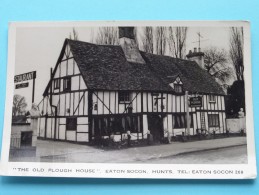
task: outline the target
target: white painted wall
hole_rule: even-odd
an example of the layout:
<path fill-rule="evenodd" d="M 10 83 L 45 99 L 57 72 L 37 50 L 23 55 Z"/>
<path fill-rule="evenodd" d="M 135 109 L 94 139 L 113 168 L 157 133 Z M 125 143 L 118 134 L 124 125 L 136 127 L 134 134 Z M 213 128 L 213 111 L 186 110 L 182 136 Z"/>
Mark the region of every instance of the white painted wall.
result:
<path fill-rule="evenodd" d="M 72 93 L 61 94 L 52 96 L 52 103 L 57 107 L 59 102 L 59 116 L 70 116 L 74 114 L 75 116 L 88 114 L 88 92 L 72 92 L 75 91 L 88 89 L 81 75 L 71 77 L 71 85 Z M 186 111 L 185 102 L 185 96 L 183 95 L 163 94 L 159 93 L 158 96 L 152 96 L 152 93 L 143 92 L 143 112 L 166 112 L 183 113 Z M 111 92 L 105 91 L 95 91 L 93 95 L 93 107 L 96 102 L 97 104 L 97 110 L 92 110 L 92 115 L 110 114 L 119 114 L 126 113 L 125 110 L 130 104 L 119 104 L 118 99 L 118 92 L 116 91 Z M 200 114 L 199 109 L 203 110 L 205 117 L 206 128 L 208 128 L 208 121 L 207 110 L 214 111 L 220 110 L 224 111 L 225 107 L 224 96 L 216 96 L 216 102 L 209 102 L 209 95 L 203 95 L 203 104 L 201 108 L 193 108 L 189 107 L 189 111 L 194 113 L 193 118 L 194 128 L 190 131 L 191 134 L 196 133 L 196 128 L 201 128 L 200 120 Z M 74 74 L 80 74 L 78 67 L 72 56 L 68 45 L 66 49 L 67 56 L 64 55 L 63 59 L 69 56 L 71 59 L 64 61 L 59 64 L 53 78 L 59 78 L 63 76 L 70 76 Z M 67 140 L 78 140 L 83 141 L 88 139 L 88 118 L 78 118 L 78 125 L 81 120 L 86 124 L 77 126 L 77 132 L 81 131 L 80 136 L 71 132 L 67 133 Z M 141 112 L 141 93 L 133 92 L 132 94 L 133 102 L 132 100 L 133 113 L 137 113 Z M 164 128 L 172 132 L 173 135 L 183 132 L 185 129 L 173 129 L 172 116 L 170 113 L 164 120 Z M 46 112 L 50 115 L 55 110 L 50 106 L 49 97 L 44 97 L 44 107 L 42 101 L 40 108 L 45 116 Z M 48 119 L 47 137 L 54 138 L 54 120 Z M 61 125 L 57 124 L 57 130 L 60 139 L 66 139 L 65 125 Z M 219 112 L 220 126 L 220 131 L 221 133 L 226 126 L 225 121 L 225 112 Z M 39 135 L 43 136 L 45 128 L 45 119 L 41 117 L 39 127 Z M 143 115 L 143 121 L 144 135 L 147 131 L 147 115 Z M 63 79 L 61 79 L 60 90 L 54 90 L 54 81 L 52 84 L 53 93 L 62 92 L 63 88 Z M 155 98 L 157 97 L 161 98 L 162 94 L 165 99 L 159 100 L 157 105 L 155 105 Z M 66 124 L 65 118 L 60 118 L 57 123 Z M 163 104 L 165 108 L 162 111 L 161 106 Z M 70 108 L 70 113 L 66 111 Z M 48 130 L 52 128 L 52 132 Z M 190 97 L 195 96 L 191 94 Z"/>

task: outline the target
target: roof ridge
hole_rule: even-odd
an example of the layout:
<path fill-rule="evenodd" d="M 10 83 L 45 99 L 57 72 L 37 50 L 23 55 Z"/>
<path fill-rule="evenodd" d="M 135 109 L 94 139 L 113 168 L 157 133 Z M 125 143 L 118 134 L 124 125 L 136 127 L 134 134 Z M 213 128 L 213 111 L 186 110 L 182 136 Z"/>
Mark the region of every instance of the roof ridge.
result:
<path fill-rule="evenodd" d="M 86 44 L 98 46 L 113 47 L 122 47 L 119 45 L 112 45 L 98 44 L 85 41 L 77 40 L 70 39 L 66 38 L 65 40 L 69 41 L 70 42 L 78 42 Z"/>
<path fill-rule="evenodd" d="M 151 53 L 149 53 L 141 50 L 139 51 L 148 55 L 151 55 L 159 57 L 164 57 L 176 60 L 187 62 L 193 62 L 193 61 L 186 59 L 178 58 L 167 55 L 163 55 Z"/>

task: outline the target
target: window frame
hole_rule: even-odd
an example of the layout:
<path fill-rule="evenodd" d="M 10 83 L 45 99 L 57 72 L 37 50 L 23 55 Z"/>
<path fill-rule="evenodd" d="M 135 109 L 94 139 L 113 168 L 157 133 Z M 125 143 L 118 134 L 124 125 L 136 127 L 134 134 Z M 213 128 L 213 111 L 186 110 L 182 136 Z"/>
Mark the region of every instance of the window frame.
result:
<path fill-rule="evenodd" d="M 70 118 L 66 118 L 66 130 L 69 131 L 77 131 L 77 117 L 68 117 Z M 73 123 L 74 122 L 72 125 L 69 123 L 71 123 L 71 119 Z M 72 126 L 73 124 L 73 127 L 70 126 Z"/>
<path fill-rule="evenodd" d="M 130 103 L 131 101 L 131 93 L 127 91 L 119 91 L 118 94 L 118 100 L 119 104 L 121 104 Z M 125 98 L 126 97 L 128 98 Z M 122 98 L 124 99 L 121 99 Z"/>
<path fill-rule="evenodd" d="M 173 121 L 174 127 L 172 128 L 177 129 L 183 129 L 187 128 L 187 124 L 186 113 L 174 113 L 172 116 L 172 120 L 175 120 L 174 123 Z M 189 117 L 191 121 L 190 126 L 190 128 L 193 128 L 194 127 L 193 120 L 193 114 L 191 113 L 189 113 Z M 175 126 L 176 123 L 176 117 L 180 117 L 180 121 L 181 125 L 179 126 Z M 182 115 L 184 118 L 184 122 L 182 122 L 182 117 L 181 119 Z"/>
<path fill-rule="evenodd" d="M 142 132 L 141 127 L 141 115 L 132 115 L 118 116 L 112 115 L 114 116 L 94 116 L 92 120 L 93 122 L 92 129 L 93 131 L 93 135 L 95 135 L 94 131 L 100 131 L 98 132 L 102 135 L 100 136 L 108 136 L 112 133 L 116 135 L 120 135 L 125 133 L 128 131 L 130 131 L 132 133 L 140 133 Z"/>
<path fill-rule="evenodd" d="M 71 91 L 71 77 L 65 77 L 63 80 L 63 91 Z"/>
<path fill-rule="evenodd" d="M 219 114 L 208 114 L 208 127 L 220 127 L 220 125 Z M 212 117 L 217 117 L 215 118 L 210 118 Z M 210 121 L 211 120 L 213 121 Z"/>
<path fill-rule="evenodd" d="M 181 94 L 179 93 L 183 93 L 183 85 L 178 83 L 176 84 L 174 84 L 174 90 L 175 92 Z M 176 89 L 181 89 L 181 91 L 177 91 Z M 180 88 L 177 88 L 178 87 Z"/>
<path fill-rule="evenodd" d="M 212 94 L 210 94 L 209 97 L 209 103 L 216 103 L 216 96 Z"/>
<path fill-rule="evenodd" d="M 54 82 L 54 89 L 60 89 L 60 79 L 55 79 Z"/>

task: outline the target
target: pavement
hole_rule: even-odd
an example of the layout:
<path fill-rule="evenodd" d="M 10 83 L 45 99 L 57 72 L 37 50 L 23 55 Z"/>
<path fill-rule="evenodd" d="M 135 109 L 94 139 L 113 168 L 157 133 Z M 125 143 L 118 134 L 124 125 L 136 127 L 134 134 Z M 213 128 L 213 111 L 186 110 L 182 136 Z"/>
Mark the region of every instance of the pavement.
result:
<path fill-rule="evenodd" d="M 198 152 L 214 150 L 246 145 L 246 137 L 231 137 L 227 138 L 188 142 L 173 142 L 169 144 L 156 145 L 140 147 L 135 147 L 123 149 L 113 150 L 105 150 L 86 145 L 55 141 L 39 140 L 37 142 L 37 150 L 36 157 L 33 158 L 13 159 L 15 161 L 20 161 L 53 162 L 59 162 L 92 163 L 143 163 L 143 162 L 147 163 L 150 161 L 154 161 L 158 159 L 171 157 L 184 154 L 188 154 Z"/>

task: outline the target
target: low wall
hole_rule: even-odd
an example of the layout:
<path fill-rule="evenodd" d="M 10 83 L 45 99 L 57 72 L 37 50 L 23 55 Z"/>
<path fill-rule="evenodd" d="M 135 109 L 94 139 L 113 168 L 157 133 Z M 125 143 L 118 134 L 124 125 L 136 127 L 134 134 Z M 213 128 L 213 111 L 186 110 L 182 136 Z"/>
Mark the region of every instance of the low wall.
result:
<path fill-rule="evenodd" d="M 11 146 L 13 147 L 20 148 L 21 134 L 23 132 L 27 132 L 31 131 L 33 132 L 32 137 L 32 147 L 34 147 L 36 146 L 37 136 L 37 125 L 38 119 L 31 119 L 31 123 L 13 123 L 11 129 Z"/>
<path fill-rule="evenodd" d="M 243 131 L 244 129 L 244 133 L 246 133 L 246 119 L 244 118 L 232 118 L 230 119 L 226 119 L 227 130 L 231 133 L 240 133 L 242 129 Z"/>

